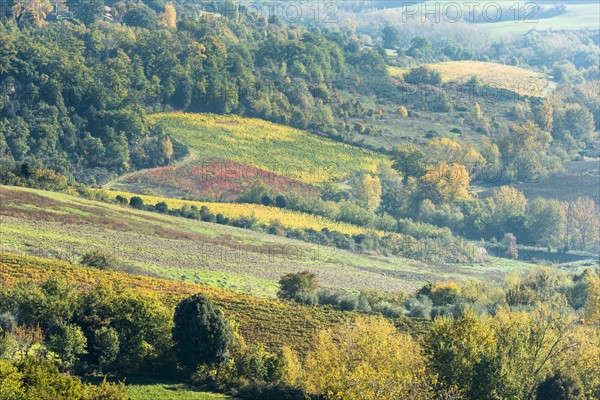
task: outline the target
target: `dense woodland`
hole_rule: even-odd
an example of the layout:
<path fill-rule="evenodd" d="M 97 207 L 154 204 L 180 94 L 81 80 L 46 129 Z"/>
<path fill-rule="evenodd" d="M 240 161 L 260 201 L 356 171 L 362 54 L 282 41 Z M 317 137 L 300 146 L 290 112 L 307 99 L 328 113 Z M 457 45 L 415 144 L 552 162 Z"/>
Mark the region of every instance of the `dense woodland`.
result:
<path fill-rule="evenodd" d="M 437 30 L 410 35 L 391 23 L 293 23 L 276 15 L 268 17 L 232 0 L 198 4 L 88 0 L 55 4 L 42 0 L 13 0 L 0 10 L 0 183 L 63 192 L 137 209 L 260 231 L 364 254 L 401 255 L 427 262 L 460 263 L 480 261 L 490 255 L 519 260 L 519 251 L 529 247 L 597 256 L 600 246 L 600 214 L 598 197 L 581 196 L 572 200 L 526 196 L 512 184 L 534 182 L 564 173 L 566 163 L 598 157 L 600 54 L 599 30 L 561 31 L 532 31 L 510 41 L 478 42 L 476 37 L 439 40 Z M 0 399 L 62 398 L 127 399 L 121 378 L 134 374 L 164 376 L 247 399 L 486 399 L 544 400 L 600 399 L 600 280 L 597 267 L 565 273 L 549 265 L 524 276 L 507 276 L 501 286 L 471 281 L 429 283 L 414 293 L 333 290 L 319 286 L 318 277 L 307 271 L 281 277 L 278 299 L 305 307 L 326 307 L 352 314 L 352 321 L 316 333 L 312 351 L 304 354 L 285 346 L 275 350 L 244 340 L 237 323 L 201 294 L 173 301 L 108 283 L 86 290 L 60 278 L 0 286 Z M 174 140 L 163 125 L 150 123 L 149 114 L 174 111 L 205 112 L 255 117 L 305 130 L 315 135 L 369 149 L 387 157 L 391 164 L 321 185 L 314 193 L 302 194 L 274 189 L 258 181 L 234 200 L 301 212 L 384 233 L 350 235 L 327 229 L 295 229 L 277 221 L 262 225 L 251 218 L 229 218 L 206 207 L 170 208 L 166 202 L 145 203 L 140 196 L 124 197 L 93 189 L 128 172 L 174 164 L 189 154 L 184 145 Z M 490 101 L 477 77 L 449 88 L 441 74 L 425 64 L 449 61 L 474 60 L 518 66 L 551 75 L 556 87 L 545 97 L 513 92 Z M 419 119 L 426 115 L 452 119 L 454 139 L 430 130 L 390 141 L 389 119 Z M 91 251 L 79 263 L 100 270 L 114 270 L 116 263 L 108 254 Z M 346 3 L 343 12 L 393 7 L 393 2 L 359 1 Z M 406 317 L 423 322 L 427 329 L 412 335 L 396 329 Z M 564 6 L 544 10 L 544 19 L 565 13 Z M 406 69 L 401 76 L 390 76 L 389 66 Z M 435 245 L 434 255 L 418 250 Z M 477 243 L 481 252 L 470 251 L 468 244 Z"/>

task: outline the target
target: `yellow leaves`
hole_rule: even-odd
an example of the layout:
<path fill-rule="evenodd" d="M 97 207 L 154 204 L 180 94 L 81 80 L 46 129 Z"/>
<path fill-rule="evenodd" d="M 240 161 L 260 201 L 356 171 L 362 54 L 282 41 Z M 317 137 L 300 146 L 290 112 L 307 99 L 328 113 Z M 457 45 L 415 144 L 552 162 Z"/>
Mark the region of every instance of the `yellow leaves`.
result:
<path fill-rule="evenodd" d="M 600 277 L 591 273 L 586 279 L 588 287 L 588 296 L 587 301 L 584 307 L 584 317 L 588 323 L 593 324 L 600 325 Z"/>
<path fill-rule="evenodd" d="M 305 365 L 305 384 L 309 392 L 323 394 L 329 399 L 370 400 L 405 399 L 403 398 L 420 399 L 429 398 L 428 383 L 431 379 L 427 374 L 419 345 L 407 334 L 399 333 L 390 322 L 382 318 L 359 317 L 353 322 L 342 325 L 335 329 L 324 330 L 319 333 L 315 350 L 308 355 Z"/>
<path fill-rule="evenodd" d="M 380 180 L 377 176 L 373 176 L 369 174 L 365 174 L 357 181 L 356 188 L 359 199 L 366 203 L 368 209 L 373 210 L 377 209 L 381 203 L 382 189 L 382 185 Z"/>
<path fill-rule="evenodd" d="M 432 162 L 435 163 L 441 162 L 480 165 L 485 164 L 485 160 L 480 153 L 472 147 L 460 143 L 454 140 L 447 138 L 434 138 L 427 143 L 425 150 Z"/>
<path fill-rule="evenodd" d="M 159 15 L 159 25 L 164 28 L 175 29 L 176 27 L 176 10 L 172 2 L 165 3 L 164 12 Z"/>
<path fill-rule="evenodd" d="M 507 186 L 502 186 L 502 187 L 495 189 L 490 200 L 496 213 L 504 218 L 515 215 L 520 215 L 524 213 L 527 206 L 527 200 L 523 193 L 514 188 Z"/>
<path fill-rule="evenodd" d="M 425 187 L 426 195 L 430 196 L 432 200 L 443 203 L 451 202 L 457 199 L 466 199 L 470 198 L 468 191 L 470 180 L 468 172 L 464 166 L 456 163 L 449 165 L 443 162 L 433 166 L 427 166 L 425 175 L 420 179 Z"/>

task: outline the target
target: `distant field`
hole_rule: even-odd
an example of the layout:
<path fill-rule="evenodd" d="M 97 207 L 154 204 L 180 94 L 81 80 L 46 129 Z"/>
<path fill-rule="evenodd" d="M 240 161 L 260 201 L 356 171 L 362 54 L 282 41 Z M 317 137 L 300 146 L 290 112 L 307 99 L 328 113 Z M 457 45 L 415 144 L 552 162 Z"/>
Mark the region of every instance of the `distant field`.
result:
<path fill-rule="evenodd" d="M 490 62 L 470 61 L 453 61 L 426 65 L 442 74 L 442 79 L 444 83 L 466 83 L 474 76 L 478 78 L 479 85 L 493 88 L 502 89 L 528 96 L 543 97 L 550 89 L 552 85 L 545 74 L 517 67 Z M 401 77 L 409 70 L 396 67 L 390 67 L 390 74 L 393 76 Z"/>
<path fill-rule="evenodd" d="M 565 0 L 566 8 L 566 13 L 550 18 L 536 20 L 535 16 L 526 23 L 523 19 L 515 24 L 515 21 L 507 21 L 495 23 L 482 23 L 478 25 L 481 29 L 489 34 L 492 39 L 499 39 L 505 36 L 518 35 L 526 33 L 531 30 L 546 30 L 550 29 L 557 30 L 574 30 L 588 28 L 595 29 L 599 29 L 600 13 L 600 3 L 596 2 L 591 2 L 583 4 L 570 4 L 571 2 Z"/>
<path fill-rule="evenodd" d="M 351 290 L 373 288 L 391 291 L 397 290 L 412 291 L 429 281 L 449 279 L 474 279 L 499 280 L 507 273 L 521 273 L 536 266 L 523 263 L 489 261 L 480 264 L 452 265 L 431 264 L 404 258 L 370 254 L 363 255 L 253 231 L 132 209 L 112 204 L 102 203 L 62 194 L 29 189 L 0 186 L 0 246 L 7 251 L 70 260 L 79 260 L 83 253 L 95 248 L 115 253 L 127 271 L 138 274 L 147 274 L 274 298 L 277 288 L 277 280 L 286 273 L 308 270 L 315 272 L 323 286 Z"/>
<path fill-rule="evenodd" d="M 523 192 L 528 199 L 539 197 L 551 198 L 563 201 L 573 201 L 580 197 L 588 197 L 593 199 L 596 203 L 600 204 L 600 161 L 583 161 L 568 163 L 566 165 L 567 172 L 562 175 L 550 177 L 533 182 L 521 183 L 510 185 Z M 489 196 L 494 188 L 486 188 L 481 192 L 481 196 Z"/>

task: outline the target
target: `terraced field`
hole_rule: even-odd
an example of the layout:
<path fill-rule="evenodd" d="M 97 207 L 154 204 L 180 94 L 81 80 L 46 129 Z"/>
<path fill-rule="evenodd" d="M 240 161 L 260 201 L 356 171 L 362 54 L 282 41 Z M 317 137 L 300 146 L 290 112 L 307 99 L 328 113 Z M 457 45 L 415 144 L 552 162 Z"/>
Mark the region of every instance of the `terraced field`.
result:
<path fill-rule="evenodd" d="M 270 297 L 275 295 L 279 278 L 286 273 L 310 270 L 317 274 L 323 286 L 346 289 L 377 288 L 385 290 L 414 290 L 426 282 L 447 279 L 500 279 L 505 273 L 526 271 L 533 265 L 508 261 L 463 265 L 436 265 L 399 257 L 386 257 L 382 255 L 361 255 L 340 250 L 247 230 L 132 209 L 121 206 L 93 201 L 63 194 L 30 189 L 0 186 L 0 247 L 9 252 L 76 261 L 87 251 L 95 248 L 113 252 L 122 264 L 122 268 L 129 272 L 173 279 Z"/>
<path fill-rule="evenodd" d="M 480 86 L 498 89 L 503 89 L 508 91 L 517 93 L 522 96 L 527 96 L 542 97 L 548 94 L 554 85 L 549 81 L 548 77 L 544 74 L 518 67 L 495 63 L 465 60 L 466 61 L 454 61 L 431 64 L 427 64 L 427 66 L 439 72 L 442 77 L 443 83 L 448 84 L 454 83 L 461 84 L 468 82 L 473 76 L 477 77 Z M 398 77 L 402 77 L 408 70 L 395 67 L 390 67 L 390 75 Z"/>
<path fill-rule="evenodd" d="M 317 192 L 316 186 L 328 181 L 341 180 L 359 171 L 376 172 L 381 164 L 392 163 L 387 157 L 355 147 L 325 139 L 303 131 L 257 119 L 209 114 L 165 113 L 149 116 L 150 121 L 161 124 L 174 139 L 188 147 L 190 156 L 176 165 L 133 173 L 107 185 L 108 188 L 134 191 L 140 193 L 150 188 L 153 193 L 190 198 L 222 200 L 231 199 L 258 180 L 282 192 L 291 191 L 308 194 Z"/>

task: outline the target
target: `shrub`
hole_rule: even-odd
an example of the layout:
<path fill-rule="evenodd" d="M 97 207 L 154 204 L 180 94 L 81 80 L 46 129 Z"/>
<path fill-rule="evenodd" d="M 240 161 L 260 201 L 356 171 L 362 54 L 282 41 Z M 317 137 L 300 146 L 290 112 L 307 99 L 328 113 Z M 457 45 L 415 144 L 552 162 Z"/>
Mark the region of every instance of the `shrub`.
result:
<path fill-rule="evenodd" d="M 199 365 L 204 364 L 214 365 L 227 359 L 229 347 L 233 339 L 231 331 L 220 310 L 214 307 L 211 301 L 202 294 L 196 294 L 182 300 L 176 307 L 174 318 L 173 336 L 174 346 L 178 361 L 190 372 L 195 371 Z"/>
<path fill-rule="evenodd" d="M 372 307 L 373 312 L 379 313 L 389 318 L 397 318 L 403 315 L 404 310 L 401 306 L 394 305 L 386 301 L 381 301 L 377 303 Z"/>
<path fill-rule="evenodd" d="M 431 300 L 428 296 L 422 295 L 418 295 L 410 298 L 405 302 L 405 307 L 408 311 L 408 315 L 412 317 L 430 319 L 433 304 Z"/>
<path fill-rule="evenodd" d="M 132 196 L 129 202 L 130 207 L 138 209 L 143 209 L 144 207 L 144 203 L 142 199 L 138 196 Z"/>
<path fill-rule="evenodd" d="M 114 270 L 118 269 L 119 265 L 117 258 L 113 254 L 99 250 L 91 250 L 84 254 L 80 263 L 86 266 L 97 268 L 104 270 Z"/>
<path fill-rule="evenodd" d="M 168 211 L 168 207 L 167 203 L 163 201 L 164 202 L 160 202 L 155 205 L 155 210 L 160 213 L 166 214 Z"/>
<path fill-rule="evenodd" d="M 115 198 L 116 202 L 120 204 L 126 205 L 128 204 L 128 200 L 124 197 L 120 195 L 117 195 Z"/>
<path fill-rule="evenodd" d="M 286 274 L 280 279 L 279 284 L 280 288 L 277 295 L 281 299 L 297 301 L 303 303 L 309 302 L 315 304 L 318 300 L 316 294 L 319 284 L 315 274 L 308 271 L 302 271 L 304 272 Z"/>
<path fill-rule="evenodd" d="M 339 308 L 343 311 L 353 311 L 357 309 L 358 307 L 358 299 L 356 296 L 350 295 L 346 295 L 341 298 L 339 302 Z"/>

